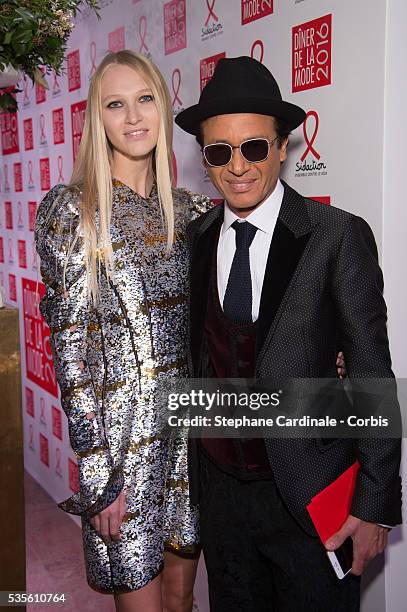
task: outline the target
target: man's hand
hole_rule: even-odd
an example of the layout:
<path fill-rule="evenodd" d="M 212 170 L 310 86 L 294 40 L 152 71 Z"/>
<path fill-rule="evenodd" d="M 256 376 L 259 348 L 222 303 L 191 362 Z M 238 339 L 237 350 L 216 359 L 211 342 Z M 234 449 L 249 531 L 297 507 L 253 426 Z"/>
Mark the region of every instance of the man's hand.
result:
<path fill-rule="evenodd" d="M 340 530 L 328 539 L 325 544 L 327 551 L 334 551 L 345 541 L 347 537 L 351 536 L 353 541 L 353 561 L 351 573 L 355 575 L 361 575 L 366 565 L 375 557 L 383 552 L 387 544 L 388 536 L 388 529 L 374 523 L 367 522 L 350 515 Z"/>
<path fill-rule="evenodd" d="M 121 539 L 120 530 L 121 524 L 127 508 L 126 503 L 125 492 L 124 489 L 113 503 L 98 514 L 97 514 L 90 519 L 91 524 L 101 537 L 106 544 L 110 544 L 118 541 Z"/>

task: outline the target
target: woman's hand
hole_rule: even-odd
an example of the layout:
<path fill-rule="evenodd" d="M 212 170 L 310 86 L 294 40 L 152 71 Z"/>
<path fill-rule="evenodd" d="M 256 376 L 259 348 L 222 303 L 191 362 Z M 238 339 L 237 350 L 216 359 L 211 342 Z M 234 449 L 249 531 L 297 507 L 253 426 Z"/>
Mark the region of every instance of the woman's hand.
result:
<path fill-rule="evenodd" d="M 123 518 L 126 513 L 127 507 L 125 495 L 125 490 L 123 489 L 117 498 L 112 504 L 90 519 L 91 524 L 106 544 L 110 544 L 121 540 L 120 529 Z"/>
<path fill-rule="evenodd" d="M 337 373 L 340 379 L 345 378 L 347 373 L 346 370 L 346 365 L 344 355 L 342 351 L 340 351 L 337 356 L 336 364 L 337 368 Z"/>

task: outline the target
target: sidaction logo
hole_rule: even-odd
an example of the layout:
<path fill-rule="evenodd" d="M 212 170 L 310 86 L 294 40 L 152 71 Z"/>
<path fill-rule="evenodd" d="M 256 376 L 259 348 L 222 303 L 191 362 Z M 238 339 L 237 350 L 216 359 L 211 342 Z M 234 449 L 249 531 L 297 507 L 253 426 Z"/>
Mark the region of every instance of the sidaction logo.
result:
<path fill-rule="evenodd" d="M 223 26 L 219 19 L 219 18 L 215 11 L 215 5 L 217 0 L 205 0 L 208 11 L 204 25 L 201 30 L 201 40 L 206 41 L 211 39 L 223 33 Z"/>
<path fill-rule="evenodd" d="M 321 156 L 314 143 L 316 139 L 319 127 L 319 117 L 316 111 L 312 110 L 307 112 L 306 118 L 303 124 L 303 130 L 306 147 L 295 167 L 295 177 L 312 176 L 320 176 L 327 175 L 327 165 L 321 158 Z M 313 131 L 311 135 L 310 134 L 312 127 L 310 124 L 310 119 L 313 124 Z"/>

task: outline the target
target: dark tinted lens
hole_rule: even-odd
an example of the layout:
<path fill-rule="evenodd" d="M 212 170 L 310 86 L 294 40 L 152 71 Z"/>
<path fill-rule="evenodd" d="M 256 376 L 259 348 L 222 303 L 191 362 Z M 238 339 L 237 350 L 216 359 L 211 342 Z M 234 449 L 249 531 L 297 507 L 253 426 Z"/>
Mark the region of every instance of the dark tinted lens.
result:
<path fill-rule="evenodd" d="M 243 155 L 248 161 L 253 162 L 258 162 L 263 160 L 267 158 L 268 154 L 268 143 L 266 139 L 254 139 L 242 143 L 241 147 L 241 151 Z"/>
<path fill-rule="evenodd" d="M 223 144 L 215 144 L 211 145 L 207 145 L 204 149 L 205 157 L 207 161 L 210 165 L 217 166 L 221 166 L 226 165 L 230 162 L 231 156 L 231 149 L 229 145 Z"/>

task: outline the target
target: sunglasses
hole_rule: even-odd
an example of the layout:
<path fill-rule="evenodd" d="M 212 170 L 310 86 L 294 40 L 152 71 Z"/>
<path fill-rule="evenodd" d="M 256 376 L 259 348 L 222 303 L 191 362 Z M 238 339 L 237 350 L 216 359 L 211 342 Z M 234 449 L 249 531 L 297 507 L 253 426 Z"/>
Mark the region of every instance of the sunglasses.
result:
<path fill-rule="evenodd" d="M 278 138 L 276 136 L 272 141 L 265 138 L 255 138 L 246 140 L 237 146 L 233 146 L 227 143 L 215 143 L 204 146 L 202 150 L 204 158 L 208 165 L 214 167 L 220 167 L 228 165 L 232 161 L 233 149 L 239 149 L 241 154 L 245 160 L 251 163 L 261 162 L 267 159 L 269 155 L 271 147 Z"/>

